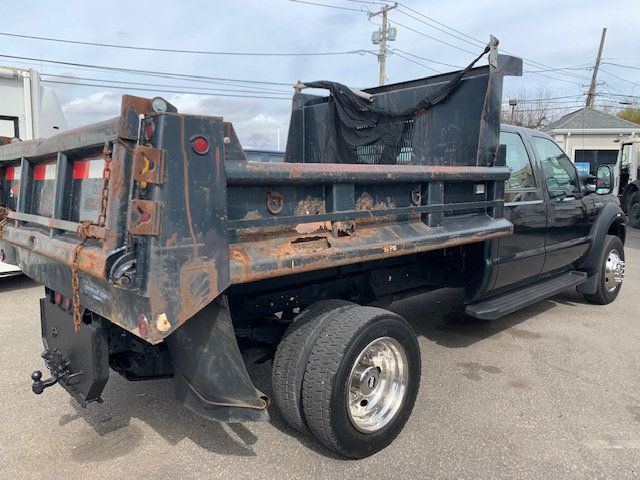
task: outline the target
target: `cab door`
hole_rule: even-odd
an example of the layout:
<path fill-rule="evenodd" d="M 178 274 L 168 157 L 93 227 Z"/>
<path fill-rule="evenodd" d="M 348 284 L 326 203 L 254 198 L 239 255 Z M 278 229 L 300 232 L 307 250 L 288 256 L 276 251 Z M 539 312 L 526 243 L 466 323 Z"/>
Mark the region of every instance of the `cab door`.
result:
<path fill-rule="evenodd" d="M 590 243 L 589 235 L 592 222 L 596 212 L 595 195 L 583 195 L 576 167 L 555 142 L 548 137 L 534 134 L 532 138 L 532 143 L 544 177 L 545 187 L 545 194 L 548 198 L 547 225 L 545 247 L 545 261 L 543 266 L 542 273 L 552 272 L 566 268 L 587 252 Z"/>
<path fill-rule="evenodd" d="M 542 187 L 536 179 L 535 173 L 538 166 L 532 151 L 527 148 L 523 136 L 525 132 L 512 127 L 503 126 L 500 136 L 500 145 L 506 148 L 506 164 L 512 174 L 505 184 L 505 217 L 514 224 L 514 234 L 499 238 L 498 255 L 494 261 L 498 267 L 496 279 L 493 289 L 497 290 L 503 287 L 512 286 L 540 274 L 544 263 L 546 229 L 547 225 L 547 207 L 544 199 Z"/>

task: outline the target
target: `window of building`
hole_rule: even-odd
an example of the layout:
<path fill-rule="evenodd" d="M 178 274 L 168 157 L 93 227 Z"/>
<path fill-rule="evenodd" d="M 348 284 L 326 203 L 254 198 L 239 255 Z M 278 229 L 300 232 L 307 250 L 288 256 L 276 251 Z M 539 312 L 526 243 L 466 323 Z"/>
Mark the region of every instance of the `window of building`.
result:
<path fill-rule="evenodd" d="M 606 164 L 615 164 L 617 160 L 618 150 L 587 149 L 576 149 L 574 155 L 574 161 L 577 163 L 589 163 L 591 174 L 596 174 L 597 168 L 599 165 Z"/>

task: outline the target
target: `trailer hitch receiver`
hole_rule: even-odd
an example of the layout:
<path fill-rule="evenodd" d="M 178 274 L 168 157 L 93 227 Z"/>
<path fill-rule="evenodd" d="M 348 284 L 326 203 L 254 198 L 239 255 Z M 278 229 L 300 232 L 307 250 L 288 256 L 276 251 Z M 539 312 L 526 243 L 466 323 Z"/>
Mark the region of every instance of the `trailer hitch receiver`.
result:
<path fill-rule="evenodd" d="M 32 389 L 35 394 L 42 394 L 45 389 L 57 383 L 62 379 L 65 379 L 68 383 L 72 383 L 74 378 L 79 377 L 82 373 L 71 374 L 69 368 L 70 363 L 58 350 L 45 350 L 41 355 L 51 372 L 51 377 L 42 381 L 42 372 L 38 369 L 31 374 L 31 378 L 33 382 Z"/>

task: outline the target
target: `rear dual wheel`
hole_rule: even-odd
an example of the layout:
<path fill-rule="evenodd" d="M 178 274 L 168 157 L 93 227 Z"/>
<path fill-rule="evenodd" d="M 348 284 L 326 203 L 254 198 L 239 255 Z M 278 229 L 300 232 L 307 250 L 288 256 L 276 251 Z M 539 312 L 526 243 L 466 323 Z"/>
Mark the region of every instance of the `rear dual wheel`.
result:
<path fill-rule="evenodd" d="M 297 357 L 305 357 L 304 373 L 300 385 L 300 396 L 297 400 L 296 411 L 301 412 L 305 427 L 325 446 L 348 458 L 362 458 L 373 454 L 389 445 L 402 429 L 412 410 L 418 391 L 420 376 L 420 353 L 416 338 L 407 322 L 397 315 L 382 309 L 351 304 L 338 306 L 331 312 L 324 311 L 315 322 L 319 326 L 314 335 L 313 346 L 308 354 L 299 349 Z M 292 411 L 291 394 L 284 405 L 278 400 L 284 397 L 275 391 L 279 388 L 274 382 L 274 396 L 282 411 Z M 290 351 L 289 346 L 281 344 L 278 348 L 281 358 L 284 354 L 279 350 Z M 284 363 L 274 361 L 274 368 Z M 297 428 L 299 423 L 295 420 L 292 424 Z M 282 374 L 274 372 L 274 377 Z"/>

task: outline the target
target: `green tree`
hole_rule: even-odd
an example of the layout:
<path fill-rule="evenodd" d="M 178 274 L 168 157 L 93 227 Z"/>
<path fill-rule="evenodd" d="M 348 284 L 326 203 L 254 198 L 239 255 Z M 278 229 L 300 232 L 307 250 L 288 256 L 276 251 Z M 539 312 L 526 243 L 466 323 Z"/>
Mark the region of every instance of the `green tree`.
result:
<path fill-rule="evenodd" d="M 640 124 L 640 108 L 627 108 L 618 112 L 617 115 L 621 118 L 635 123 Z"/>

